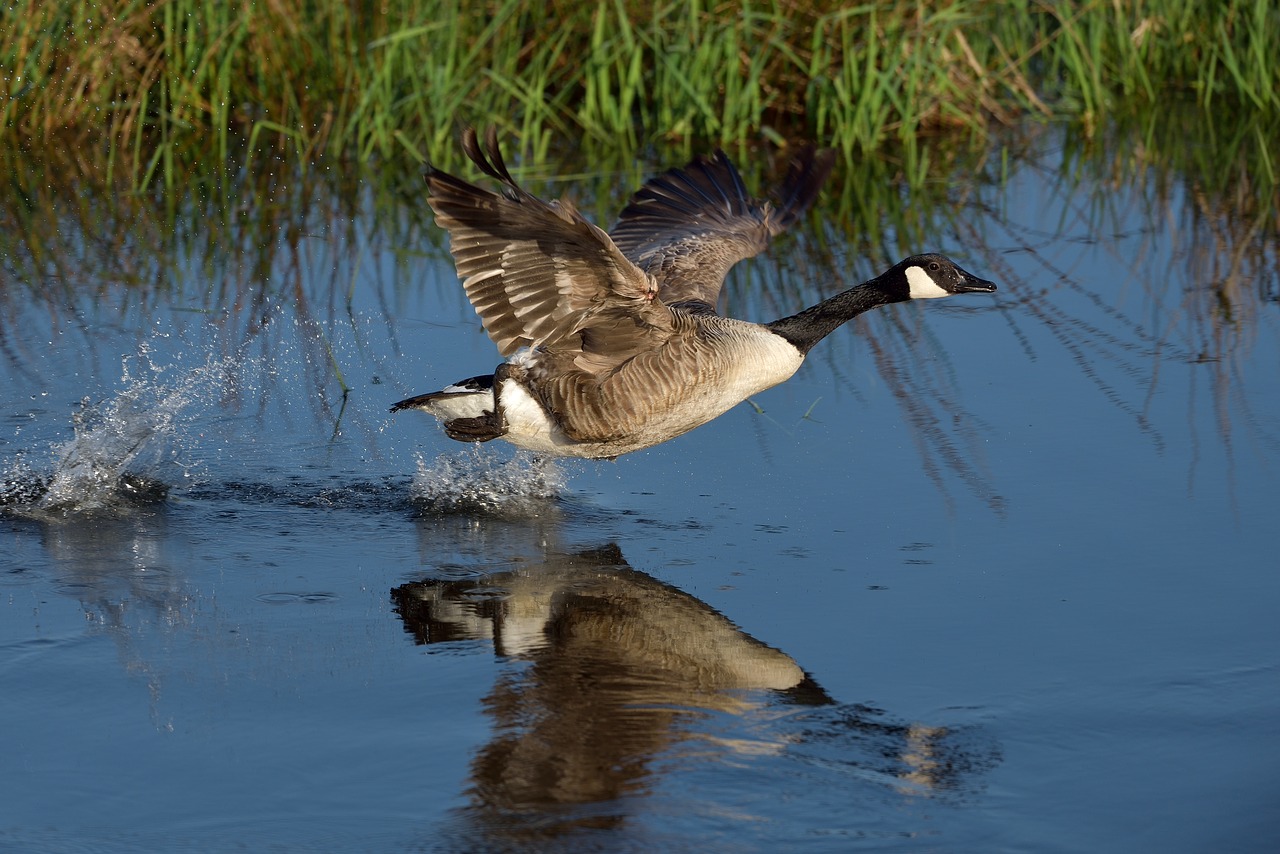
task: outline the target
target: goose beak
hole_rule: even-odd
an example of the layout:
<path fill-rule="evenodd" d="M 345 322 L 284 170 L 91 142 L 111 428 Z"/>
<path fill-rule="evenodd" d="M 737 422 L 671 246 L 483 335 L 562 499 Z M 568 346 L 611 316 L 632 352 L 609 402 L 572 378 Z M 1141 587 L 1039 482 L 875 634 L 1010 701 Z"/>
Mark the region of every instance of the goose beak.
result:
<path fill-rule="evenodd" d="M 961 268 L 956 268 L 961 276 L 961 281 L 955 293 L 990 293 L 996 291 L 997 288 L 994 282 L 977 277 Z"/>

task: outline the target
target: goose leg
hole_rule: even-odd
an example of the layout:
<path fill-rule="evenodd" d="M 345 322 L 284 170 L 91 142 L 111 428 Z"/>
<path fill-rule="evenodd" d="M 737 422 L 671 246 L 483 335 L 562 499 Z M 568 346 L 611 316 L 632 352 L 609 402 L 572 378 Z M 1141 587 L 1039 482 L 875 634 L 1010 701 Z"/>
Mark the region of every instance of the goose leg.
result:
<path fill-rule="evenodd" d="M 468 442 L 485 442 L 500 437 L 505 431 L 498 428 L 496 423 L 498 419 L 493 414 L 488 413 L 482 416 L 469 418 L 458 418 L 444 424 L 444 431 L 449 438 L 459 441 Z"/>

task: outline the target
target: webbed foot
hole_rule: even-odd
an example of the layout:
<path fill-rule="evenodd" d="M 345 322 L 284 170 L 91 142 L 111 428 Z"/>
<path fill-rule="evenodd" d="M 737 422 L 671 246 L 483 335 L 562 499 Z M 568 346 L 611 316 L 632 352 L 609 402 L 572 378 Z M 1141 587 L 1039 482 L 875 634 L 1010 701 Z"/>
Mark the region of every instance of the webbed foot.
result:
<path fill-rule="evenodd" d="M 506 432 L 494 414 L 487 412 L 478 417 L 457 418 L 444 423 L 444 429 L 447 436 L 452 439 L 465 442 L 484 442 L 498 438 Z"/>

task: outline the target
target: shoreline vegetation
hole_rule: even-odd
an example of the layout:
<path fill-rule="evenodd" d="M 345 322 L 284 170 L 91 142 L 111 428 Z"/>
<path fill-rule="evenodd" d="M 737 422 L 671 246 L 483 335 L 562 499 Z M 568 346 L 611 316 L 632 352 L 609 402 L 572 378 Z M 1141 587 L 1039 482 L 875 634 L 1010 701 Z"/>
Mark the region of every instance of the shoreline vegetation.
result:
<path fill-rule="evenodd" d="M 0 129 L 6 144 L 32 151 L 52 146 L 95 152 L 136 188 L 167 183 L 201 161 L 226 163 L 267 151 L 303 166 L 319 157 L 348 162 L 437 159 L 450 163 L 459 124 L 497 124 L 536 163 L 566 141 L 630 152 L 696 140 L 738 149 L 802 136 L 840 149 L 847 160 L 893 148 L 905 162 L 919 162 L 921 141 L 942 136 L 974 143 L 1027 122 L 1068 121 L 1083 139 L 1095 138 L 1112 119 L 1189 104 L 1223 128 L 1280 115 L 1280 8 L 1270 0 L 1073 0 L 957 0 L 848 4 L 765 0 L 744 3 L 492 0 L 480 6 L 455 0 L 387 0 L 376 5 L 336 0 L 206 3 L 195 0 L 17 1 L 0 14 Z M 1256 164 L 1273 184 L 1280 169 L 1269 150 Z"/>

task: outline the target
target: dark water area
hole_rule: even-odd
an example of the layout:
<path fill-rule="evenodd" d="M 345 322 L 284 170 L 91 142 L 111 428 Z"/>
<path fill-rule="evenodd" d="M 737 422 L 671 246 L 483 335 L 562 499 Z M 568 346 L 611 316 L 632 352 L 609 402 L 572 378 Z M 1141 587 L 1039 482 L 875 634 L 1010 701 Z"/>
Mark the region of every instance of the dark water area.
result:
<path fill-rule="evenodd" d="M 191 251 L 130 280 L 128 245 L 81 257 L 119 260 L 119 268 L 57 268 L 24 280 L 10 257 L 0 314 L 0 746 L 0 849 L 28 851 L 223 850 L 592 851 L 1269 851 L 1280 834 L 1280 582 L 1275 545 L 1280 473 L 1280 267 L 1275 233 L 1246 226 L 1168 181 L 1064 178 L 1063 152 L 1048 142 L 987 186 L 956 189 L 955 208 L 916 250 L 941 250 L 1001 287 L 994 296 L 887 307 L 836 332 L 791 381 L 670 444 L 607 463 L 548 463 L 497 445 L 457 445 L 420 413 L 387 414 L 389 403 L 492 368 L 498 361 L 438 244 L 406 243 L 364 214 L 326 218 L 250 272 Z M 791 312 L 877 271 L 858 251 L 812 226 L 737 272 L 727 286 L 730 312 L 760 321 Z"/>

